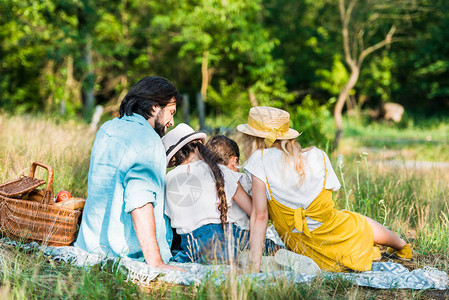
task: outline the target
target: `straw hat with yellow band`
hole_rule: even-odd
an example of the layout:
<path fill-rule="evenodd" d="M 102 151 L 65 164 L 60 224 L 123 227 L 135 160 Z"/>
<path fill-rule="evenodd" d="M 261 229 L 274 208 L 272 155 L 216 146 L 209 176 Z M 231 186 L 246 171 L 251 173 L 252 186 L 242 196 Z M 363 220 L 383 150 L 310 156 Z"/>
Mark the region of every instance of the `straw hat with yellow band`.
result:
<path fill-rule="evenodd" d="M 290 121 L 290 117 L 289 113 L 283 110 L 271 107 L 258 106 L 250 109 L 247 124 L 242 124 L 237 126 L 237 130 L 248 135 L 265 138 L 265 144 L 269 147 L 277 140 L 293 139 L 301 135 L 296 130 L 289 128 Z"/>

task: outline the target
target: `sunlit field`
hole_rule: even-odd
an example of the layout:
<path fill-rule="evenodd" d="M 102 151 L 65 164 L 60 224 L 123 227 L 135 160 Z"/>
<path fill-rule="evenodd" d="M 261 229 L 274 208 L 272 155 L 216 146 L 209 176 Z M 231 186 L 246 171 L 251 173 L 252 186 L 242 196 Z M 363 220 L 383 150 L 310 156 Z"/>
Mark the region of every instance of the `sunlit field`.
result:
<path fill-rule="evenodd" d="M 364 126 L 346 120 L 344 137 L 339 148 L 330 155 L 334 169 L 344 186 L 334 196 L 337 208 L 353 210 L 372 217 L 400 235 L 413 245 L 417 257 L 404 265 L 410 270 L 430 266 L 449 273 L 449 165 L 448 142 L 449 124 L 442 121 L 421 129 L 415 125 L 402 129 L 389 124 Z M 145 288 L 126 281 L 126 272 L 111 265 L 82 269 L 63 262 L 55 262 L 37 251 L 0 244 L 0 299 L 49 298 L 91 299 L 102 298 L 215 298 L 262 299 L 359 298 L 363 299 L 420 298 L 449 298 L 448 291 L 379 290 L 357 286 L 346 280 L 331 280 L 319 277 L 310 284 L 293 284 L 282 279 L 276 280 L 276 284 L 261 286 L 250 282 L 238 284 L 233 280 L 228 280 L 221 286 L 215 286 L 212 278 L 197 286 L 184 286 L 155 282 Z M 87 197 L 87 179 L 90 151 L 95 135 L 86 124 L 73 121 L 26 116 L 8 116 L 0 113 L 0 182 L 11 180 L 28 173 L 32 161 L 39 161 L 54 168 L 54 191 L 67 190 L 77 197 Z M 46 178 L 46 172 L 41 169 L 36 176 Z"/>

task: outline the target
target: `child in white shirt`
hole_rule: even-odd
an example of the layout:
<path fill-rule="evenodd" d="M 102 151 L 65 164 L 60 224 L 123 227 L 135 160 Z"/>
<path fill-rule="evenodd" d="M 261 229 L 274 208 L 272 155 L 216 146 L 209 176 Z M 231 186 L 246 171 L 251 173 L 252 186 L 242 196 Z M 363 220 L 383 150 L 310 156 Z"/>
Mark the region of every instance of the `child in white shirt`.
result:
<path fill-rule="evenodd" d="M 240 155 L 239 147 L 235 141 L 223 135 L 219 135 L 209 139 L 205 145 L 214 155 L 215 160 L 220 164 L 225 166 L 238 173 L 238 170 Z M 234 235 L 236 238 L 236 243 L 240 250 L 249 250 L 249 238 L 250 234 L 249 229 L 249 216 L 235 201 L 231 206 L 228 212 L 228 217 L 229 221 L 235 224 L 234 231 L 235 229 Z M 264 255 L 271 255 L 279 249 L 285 247 L 274 228 L 266 232 L 268 233 L 265 240 Z M 242 175 L 239 181 L 246 192 L 251 196 L 251 181 L 246 173 L 239 173 Z"/>
<path fill-rule="evenodd" d="M 189 126 L 185 124 L 179 124 L 176 128 L 170 131 L 162 140 L 167 152 L 168 167 L 176 167 L 166 175 L 166 205 L 165 210 L 166 214 L 171 220 L 171 225 L 181 237 L 181 246 L 182 250 L 173 257 L 171 261 L 182 262 L 198 262 L 202 263 L 213 262 L 223 263 L 229 261 L 231 253 L 236 254 L 237 247 L 233 242 L 235 229 L 232 220 L 228 219 L 228 210 L 235 200 L 247 215 L 251 213 L 251 200 L 240 184 L 239 181 L 242 175 L 229 169 L 222 165 L 218 165 L 212 153 L 203 144 L 205 137 L 204 133 L 196 132 Z M 231 240 L 232 250 L 228 246 L 228 240 Z"/>

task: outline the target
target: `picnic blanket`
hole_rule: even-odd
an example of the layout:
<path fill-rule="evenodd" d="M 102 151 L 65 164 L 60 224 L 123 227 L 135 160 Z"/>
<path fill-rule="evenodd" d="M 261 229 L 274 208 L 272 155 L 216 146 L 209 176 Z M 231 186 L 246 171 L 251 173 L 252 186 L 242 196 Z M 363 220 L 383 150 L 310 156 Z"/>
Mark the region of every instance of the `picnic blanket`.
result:
<path fill-rule="evenodd" d="M 127 271 L 128 280 L 146 285 L 156 280 L 183 285 L 198 285 L 211 274 L 215 274 L 214 279 L 218 286 L 226 280 L 226 274 L 231 270 L 229 265 L 205 265 L 194 263 L 170 263 L 173 265 L 181 267 L 187 271 L 183 272 L 173 270 L 165 271 L 149 267 L 146 263 L 124 258 L 107 258 L 94 254 L 86 252 L 76 247 L 71 246 L 61 247 L 42 246 L 36 243 L 21 244 L 3 237 L 0 242 L 28 249 L 37 248 L 53 260 L 69 262 L 78 267 L 88 267 L 98 264 L 104 264 L 111 261 Z M 281 270 L 263 273 L 239 275 L 238 281 L 250 279 L 262 283 L 272 283 L 282 279 L 297 283 L 306 283 L 311 281 L 317 276 L 323 276 L 330 279 L 337 277 L 342 277 L 351 281 L 356 285 L 382 289 L 437 289 L 442 290 L 449 289 L 449 278 L 446 272 L 430 267 L 410 271 L 402 265 L 394 262 L 373 262 L 372 271 L 348 273 L 335 273 L 323 272 L 319 275 L 301 274 L 295 273 L 289 270 Z"/>

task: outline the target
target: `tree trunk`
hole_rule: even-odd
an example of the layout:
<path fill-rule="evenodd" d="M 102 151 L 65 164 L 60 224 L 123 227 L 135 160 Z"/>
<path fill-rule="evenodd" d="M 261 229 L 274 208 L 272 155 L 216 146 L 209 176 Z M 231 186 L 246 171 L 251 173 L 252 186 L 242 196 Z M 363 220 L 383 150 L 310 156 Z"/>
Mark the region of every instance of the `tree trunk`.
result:
<path fill-rule="evenodd" d="M 201 68 L 202 76 L 201 93 L 203 101 L 205 101 L 206 100 L 208 84 L 209 80 L 208 61 L 209 51 L 207 50 L 203 52 L 202 64 Z"/>
<path fill-rule="evenodd" d="M 190 125 L 190 119 L 189 121 L 190 111 L 190 101 L 189 94 L 184 94 L 183 97 L 182 106 L 182 110 L 183 122 L 189 125 Z"/>
<path fill-rule="evenodd" d="M 93 93 L 94 85 L 94 78 L 92 62 L 92 48 L 91 50 L 92 45 L 91 38 L 90 34 L 87 34 L 86 39 L 86 43 L 83 55 L 83 58 L 87 72 L 87 75 L 82 87 L 83 101 L 83 105 L 84 115 L 85 119 L 90 121 L 93 111 L 95 104 L 94 91 Z"/>
<path fill-rule="evenodd" d="M 66 60 L 67 62 L 67 76 L 65 84 L 64 97 L 63 99 L 73 107 L 81 107 L 82 105 L 81 87 L 81 83 L 75 79 L 74 72 L 74 59 L 72 55 L 68 55 Z"/>
<path fill-rule="evenodd" d="M 258 102 L 256 97 L 254 93 L 255 92 L 250 91 L 252 90 L 250 88 L 249 93 L 250 102 L 253 107 L 258 106 Z"/>
<path fill-rule="evenodd" d="M 204 101 L 202 97 L 201 93 L 197 93 L 196 99 L 198 112 L 199 121 L 200 125 L 200 129 L 203 130 L 205 129 L 205 112 Z"/>
<path fill-rule="evenodd" d="M 337 149 L 341 138 L 342 132 L 342 111 L 346 100 L 349 96 L 351 89 L 353 89 L 356 84 L 359 77 L 360 67 L 354 65 L 351 69 L 351 73 L 350 77 L 348 81 L 340 93 L 336 104 L 334 110 L 334 117 L 336 128 L 336 133 L 334 143 L 334 149 Z"/>
<path fill-rule="evenodd" d="M 334 111 L 334 118 L 336 126 L 336 133 L 334 143 L 334 149 L 337 149 L 342 135 L 342 112 L 345 102 L 348 98 L 351 90 L 356 84 L 358 80 L 362 63 L 366 57 L 375 51 L 392 43 L 393 42 L 392 38 L 396 31 L 396 26 L 393 24 L 383 40 L 368 47 L 364 47 L 363 38 L 366 30 L 371 28 L 367 27 L 370 23 L 364 20 L 358 20 L 368 24 L 360 28 L 357 32 L 350 34 L 350 23 L 357 24 L 357 21 L 351 21 L 354 17 L 353 12 L 361 1 L 357 0 L 351 0 L 348 5 L 345 4 L 345 0 L 339 0 L 339 7 L 343 44 L 343 48 L 346 62 L 351 70 L 350 78 L 339 95 Z"/>
<path fill-rule="evenodd" d="M 43 69 L 42 73 L 40 77 L 40 84 L 44 87 L 48 87 L 47 81 L 46 77 L 51 78 L 56 81 L 58 75 L 55 74 L 54 69 L 54 61 L 52 60 L 47 60 Z M 46 98 L 45 102 L 45 106 L 44 111 L 49 112 L 53 110 L 54 102 L 54 89 L 41 89 L 42 93 L 42 98 Z"/>

